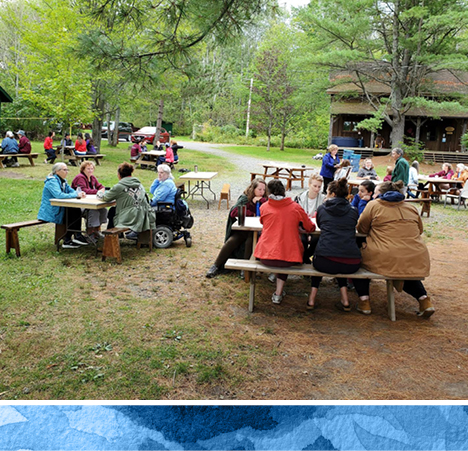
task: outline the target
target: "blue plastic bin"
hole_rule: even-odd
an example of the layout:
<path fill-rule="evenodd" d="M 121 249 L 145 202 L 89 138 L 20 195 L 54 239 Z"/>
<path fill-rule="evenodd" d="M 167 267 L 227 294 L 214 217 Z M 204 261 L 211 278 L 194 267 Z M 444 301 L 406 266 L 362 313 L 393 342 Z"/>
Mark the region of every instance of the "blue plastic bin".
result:
<path fill-rule="evenodd" d="M 348 159 L 349 161 L 354 154 L 354 152 L 353 150 L 343 149 L 343 159 Z"/>
<path fill-rule="evenodd" d="M 352 172 L 357 172 L 359 171 L 361 155 L 359 154 L 353 154 L 355 155 L 351 155 L 350 160 L 352 168 Z"/>

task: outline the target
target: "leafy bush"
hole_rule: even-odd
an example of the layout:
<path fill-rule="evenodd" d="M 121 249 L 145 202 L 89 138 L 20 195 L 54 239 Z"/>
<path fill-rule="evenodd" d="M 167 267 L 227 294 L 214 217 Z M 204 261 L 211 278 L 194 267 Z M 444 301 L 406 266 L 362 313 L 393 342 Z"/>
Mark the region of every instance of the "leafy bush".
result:
<path fill-rule="evenodd" d="M 406 157 L 409 161 L 415 161 L 422 162 L 424 158 L 424 143 L 422 142 L 416 143 L 414 139 L 415 138 L 405 137 L 406 143 L 401 144 L 401 148 L 404 150 Z"/>

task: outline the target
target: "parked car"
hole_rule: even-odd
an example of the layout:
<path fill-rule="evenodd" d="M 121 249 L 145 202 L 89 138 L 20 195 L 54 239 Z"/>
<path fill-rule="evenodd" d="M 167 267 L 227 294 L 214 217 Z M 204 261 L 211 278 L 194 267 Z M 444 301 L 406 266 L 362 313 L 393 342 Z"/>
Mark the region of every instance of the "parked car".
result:
<path fill-rule="evenodd" d="M 136 142 L 138 137 L 138 141 L 144 139 L 149 143 L 153 144 L 156 132 L 156 127 L 146 126 L 135 132 L 131 136 L 132 142 Z M 170 141 L 171 136 L 165 128 L 161 128 L 161 132 L 159 138 L 160 143 L 165 143 Z"/>
<path fill-rule="evenodd" d="M 119 140 L 122 139 L 127 140 L 125 141 L 130 141 L 130 138 L 133 131 L 131 126 L 130 123 L 124 122 L 119 122 Z M 107 122 L 104 122 L 102 128 L 101 134 L 102 138 L 107 139 L 108 137 L 108 131 Z M 110 125 L 110 130 L 113 131 L 115 126 L 115 122 L 111 120 Z"/>

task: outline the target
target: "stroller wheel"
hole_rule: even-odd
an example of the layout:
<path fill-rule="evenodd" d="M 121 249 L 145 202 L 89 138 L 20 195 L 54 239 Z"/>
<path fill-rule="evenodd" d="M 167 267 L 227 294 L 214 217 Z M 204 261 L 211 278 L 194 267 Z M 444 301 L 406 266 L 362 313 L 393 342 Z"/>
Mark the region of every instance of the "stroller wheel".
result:
<path fill-rule="evenodd" d="M 188 248 L 192 246 L 192 239 L 190 236 L 185 238 L 186 247 L 188 247 Z"/>
<path fill-rule="evenodd" d="M 153 245 L 158 248 L 167 248 L 172 244 L 173 240 L 173 233 L 171 229 L 165 226 L 158 226 L 155 231 L 153 235 Z"/>

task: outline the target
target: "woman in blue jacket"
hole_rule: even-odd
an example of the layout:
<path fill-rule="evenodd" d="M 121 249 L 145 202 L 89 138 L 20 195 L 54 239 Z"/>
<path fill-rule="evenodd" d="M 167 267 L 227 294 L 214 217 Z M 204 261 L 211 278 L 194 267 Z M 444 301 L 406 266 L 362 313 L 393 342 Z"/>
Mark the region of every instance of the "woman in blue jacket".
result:
<path fill-rule="evenodd" d="M 158 177 L 153 183 L 150 188 L 150 191 L 153 196 L 151 203 L 151 206 L 157 206 L 157 202 L 175 203 L 175 198 L 177 190 L 174 181 L 171 171 L 170 167 L 166 164 L 160 164 L 157 168 L 158 173 Z"/>
<path fill-rule="evenodd" d="M 52 168 L 52 172 L 45 178 L 41 204 L 38 214 L 38 219 L 57 224 L 64 224 L 65 208 L 51 205 L 50 199 L 60 199 L 81 198 L 87 195 L 83 192 L 79 193 L 70 187 L 66 180 L 69 170 L 65 163 L 55 163 Z M 88 243 L 80 232 L 75 233 L 67 230 L 62 247 L 71 249 L 78 248 L 82 245 L 88 245 Z M 81 208 L 69 208 L 67 216 L 68 222 L 67 229 L 76 230 L 81 230 Z"/>
<path fill-rule="evenodd" d="M 323 157 L 321 170 L 320 175 L 324 178 L 323 188 L 323 192 L 327 194 L 327 187 L 329 183 L 333 181 L 335 172 L 340 162 L 340 160 L 337 154 L 338 152 L 338 145 L 333 144 L 328 147 L 328 153 Z"/>

